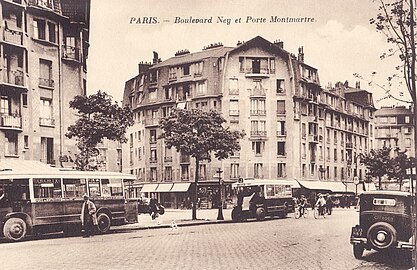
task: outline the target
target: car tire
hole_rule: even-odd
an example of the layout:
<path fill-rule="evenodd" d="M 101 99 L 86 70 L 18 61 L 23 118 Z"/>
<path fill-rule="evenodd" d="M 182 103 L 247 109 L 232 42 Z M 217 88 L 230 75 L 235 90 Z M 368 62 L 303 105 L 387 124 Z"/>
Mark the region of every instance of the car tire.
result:
<path fill-rule="evenodd" d="M 165 213 L 165 209 L 164 206 L 160 205 L 162 206 L 158 206 L 158 211 L 159 215 L 163 215 Z"/>
<path fill-rule="evenodd" d="M 356 244 L 354 245 L 353 246 L 353 253 L 355 258 L 357 259 L 361 259 L 364 251 L 364 246 L 360 244 Z"/>
<path fill-rule="evenodd" d="M 3 227 L 3 234 L 6 239 L 10 241 L 19 241 L 23 239 L 26 235 L 27 231 L 27 225 L 23 219 L 19 218 L 9 218 L 5 223 Z"/>
<path fill-rule="evenodd" d="M 108 232 L 111 226 L 111 220 L 109 216 L 105 213 L 99 213 L 97 219 L 97 228 L 100 233 L 104 233 Z"/>
<path fill-rule="evenodd" d="M 256 219 L 260 221 L 265 219 L 266 213 L 265 214 L 265 209 L 262 207 L 260 207 L 256 209 Z"/>
<path fill-rule="evenodd" d="M 235 221 L 241 221 L 243 220 L 242 216 L 242 212 L 240 208 L 234 207 L 236 208 L 233 208 L 231 215 L 232 220 Z"/>
<path fill-rule="evenodd" d="M 377 222 L 370 227 L 367 234 L 368 238 L 368 242 L 377 250 L 386 250 L 394 247 L 394 246 L 397 241 L 397 233 L 395 229 L 391 224 L 384 222 Z"/>

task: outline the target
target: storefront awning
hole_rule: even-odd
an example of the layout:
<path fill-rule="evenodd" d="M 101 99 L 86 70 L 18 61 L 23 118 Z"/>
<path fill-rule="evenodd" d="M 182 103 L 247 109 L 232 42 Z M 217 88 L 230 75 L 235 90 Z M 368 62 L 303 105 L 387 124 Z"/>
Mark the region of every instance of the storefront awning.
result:
<path fill-rule="evenodd" d="M 187 192 L 191 184 L 192 183 L 174 183 L 173 187 L 171 188 L 170 192 Z"/>
<path fill-rule="evenodd" d="M 159 184 L 155 191 L 158 192 L 170 192 L 173 185 L 172 183 L 170 184 Z"/>
<path fill-rule="evenodd" d="M 158 184 L 145 184 L 141 190 L 141 192 L 155 192 L 156 188 L 157 190 Z"/>
<path fill-rule="evenodd" d="M 332 192 L 355 192 L 355 190 L 352 190 L 343 183 L 341 182 L 321 181 L 298 181 L 298 182 L 302 188 L 303 187 L 307 189 L 316 190 L 324 190 Z"/>
<path fill-rule="evenodd" d="M 177 104 L 177 108 L 180 109 L 185 109 L 186 105 L 186 102 L 178 102 Z"/>

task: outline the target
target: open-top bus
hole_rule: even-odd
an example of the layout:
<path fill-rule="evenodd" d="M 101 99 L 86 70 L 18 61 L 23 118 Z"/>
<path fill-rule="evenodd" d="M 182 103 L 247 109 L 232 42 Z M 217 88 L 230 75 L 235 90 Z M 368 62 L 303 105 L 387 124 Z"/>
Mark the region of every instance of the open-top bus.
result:
<path fill-rule="evenodd" d="M 294 199 L 292 196 L 292 188 L 297 185 L 295 181 L 255 179 L 253 180 L 246 180 L 233 184 L 233 187 L 237 196 L 237 204 L 232 211 L 232 220 L 238 221 L 250 218 L 255 218 L 258 220 L 262 220 L 267 216 L 271 216 L 286 217 L 289 212 L 294 212 Z"/>
<path fill-rule="evenodd" d="M 133 175 L 110 172 L 90 172 L 69 170 L 65 171 L 50 167 L 37 164 L 33 162 L 21 161 L 27 165 L 12 169 L 2 166 L 0 170 L 0 233 L 7 239 L 13 241 L 19 241 L 27 235 L 48 232 L 55 232 L 59 231 L 70 232 L 81 231 L 81 225 L 80 215 L 83 202 L 83 195 L 88 194 L 97 207 L 98 231 L 104 233 L 108 231 L 111 225 L 118 225 L 137 222 L 137 204 L 124 199 L 124 183 L 136 179 Z"/>

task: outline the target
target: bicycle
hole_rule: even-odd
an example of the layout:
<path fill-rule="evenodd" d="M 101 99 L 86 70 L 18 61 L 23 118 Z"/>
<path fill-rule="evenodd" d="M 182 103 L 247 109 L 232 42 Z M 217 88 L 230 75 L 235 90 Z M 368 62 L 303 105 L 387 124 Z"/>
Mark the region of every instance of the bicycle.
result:
<path fill-rule="evenodd" d="M 304 206 L 304 210 L 302 214 L 300 212 L 300 206 L 296 206 L 296 209 L 294 215 L 295 213 L 295 218 L 298 219 L 301 217 L 307 218 L 309 213 L 309 212 L 306 206 Z"/>
<path fill-rule="evenodd" d="M 319 216 L 322 216 L 324 219 L 326 215 L 328 215 L 327 211 L 326 210 L 325 208 L 322 212 L 322 214 L 319 213 L 319 207 L 315 206 L 314 209 L 314 218 L 317 219 L 321 217 Z"/>

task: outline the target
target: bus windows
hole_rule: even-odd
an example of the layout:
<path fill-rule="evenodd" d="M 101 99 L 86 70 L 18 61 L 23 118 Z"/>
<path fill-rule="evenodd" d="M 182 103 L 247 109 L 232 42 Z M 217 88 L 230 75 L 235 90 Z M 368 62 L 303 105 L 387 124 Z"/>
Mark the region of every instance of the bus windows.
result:
<path fill-rule="evenodd" d="M 123 196 L 122 181 L 122 179 L 102 179 L 101 184 L 102 182 L 102 196 Z"/>
<path fill-rule="evenodd" d="M 86 180 L 84 179 L 63 179 L 64 193 L 64 197 L 67 198 L 82 198 L 83 196 L 86 192 L 87 191 L 86 186 Z"/>
<path fill-rule="evenodd" d="M 62 196 L 61 179 L 57 178 L 35 178 L 33 179 L 34 191 L 34 197 L 37 198 L 62 198 Z"/>
<path fill-rule="evenodd" d="M 29 188 L 28 179 L 16 179 L 12 181 L 8 180 L 4 182 L 0 182 L 0 205 L 3 205 L 11 201 L 25 201 L 29 200 Z"/>
<path fill-rule="evenodd" d="M 100 180 L 98 179 L 88 179 L 88 185 L 89 193 L 91 197 L 99 197 L 101 196 L 100 185 Z"/>

